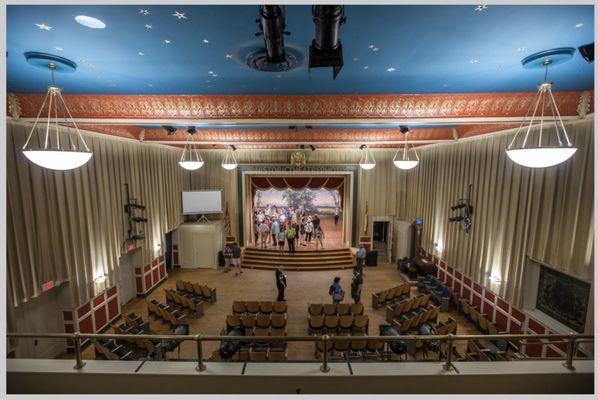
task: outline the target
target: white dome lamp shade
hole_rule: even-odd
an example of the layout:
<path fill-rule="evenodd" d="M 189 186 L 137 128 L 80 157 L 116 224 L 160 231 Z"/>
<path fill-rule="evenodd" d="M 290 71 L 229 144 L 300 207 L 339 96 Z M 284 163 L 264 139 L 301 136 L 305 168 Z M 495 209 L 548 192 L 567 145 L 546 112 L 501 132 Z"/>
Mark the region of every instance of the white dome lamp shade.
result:
<path fill-rule="evenodd" d="M 197 170 L 201 168 L 204 164 L 203 158 L 201 156 L 196 147 L 195 141 L 193 140 L 193 136 L 196 132 L 196 129 L 193 127 L 189 127 L 187 131 L 189 135 L 184 147 L 179 164 L 182 168 L 191 171 Z"/>
<path fill-rule="evenodd" d="M 359 165 L 360 167 L 365 170 L 370 170 L 374 168 L 376 164 L 375 161 L 374 157 L 370 149 L 369 149 L 365 144 L 360 146 L 362 153 L 361 160 L 360 158 Z"/>
<path fill-rule="evenodd" d="M 61 93 L 62 89 L 54 85 L 54 72 L 74 72 L 76 64 L 68 59 L 43 53 L 27 52 L 25 55 L 27 62 L 39 68 L 49 69 L 52 73 L 52 85 L 48 86 L 47 91 L 39 111 L 22 149 L 24 156 L 33 163 L 41 167 L 52 170 L 65 171 L 81 167 L 91 159 L 92 153 L 87 145 L 76 124 Z M 35 140 L 31 139 L 39 132 L 45 132 Z M 39 146 L 34 146 L 32 142 L 38 142 Z"/>
<path fill-rule="evenodd" d="M 227 150 L 221 165 L 224 169 L 229 170 L 233 170 L 237 168 L 238 164 L 236 159 L 234 155 L 234 151 L 236 151 L 236 149 L 234 145 L 230 145 L 230 148 Z"/>
<path fill-rule="evenodd" d="M 399 153 L 401 150 L 397 150 L 393 159 L 393 162 L 396 167 L 403 170 L 407 170 L 412 169 L 417 166 L 419 162 L 419 158 L 416 151 L 415 147 L 412 143 L 411 145 L 413 149 L 414 159 L 410 159 L 409 155 L 409 151 L 408 134 L 410 133 L 409 128 L 403 126 L 400 128 L 405 137 L 405 143 L 402 150 L 402 156 L 399 157 Z"/>
<path fill-rule="evenodd" d="M 572 144 L 568 136 L 552 92 L 552 82 L 547 81 L 548 66 L 565 62 L 571 58 L 575 50 L 574 48 L 560 48 L 537 53 L 525 58 L 522 63 L 525 68 L 545 68 L 544 82 L 538 86 L 538 91 L 519 127 L 506 150 L 507 156 L 514 162 L 522 166 L 530 168 L 545 168 L 561 164 L 573 156 L 577 150 Z M 544 126 L 547 122 L 553 125 L 553 132 L 543 137 Z M 518 142 L 519 134 L 525 129 L 522 141 Z"/>

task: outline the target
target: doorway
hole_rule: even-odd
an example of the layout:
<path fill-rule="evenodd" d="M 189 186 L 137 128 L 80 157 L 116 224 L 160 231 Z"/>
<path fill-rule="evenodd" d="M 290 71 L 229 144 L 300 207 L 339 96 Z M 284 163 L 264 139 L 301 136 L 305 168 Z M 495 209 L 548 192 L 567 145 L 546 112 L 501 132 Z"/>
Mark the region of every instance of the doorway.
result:
<path fill-rule="evenodd" d="M 392 232 L 393 234 L 392 226 L 393 222 L 391 217 L 373 217 L 372 244 L 372 250 L 377 251 L 379 260 L 384 260 L 388 262 L 392 262 Z"/>
<path fill-rule="evenodd" d="M 166 270 L 169 271 L 172 267 L 172 235 L 173 231 L 170 231 L 165 234 L 165 262 Z"/>
<path fill-rule="evenodd" d="M 135 251 L 131 251 L 119 259 L 119 285 L 118 290 L 121 306 L 125 304 L 136 296 L 135 280 L 134 273 L 133 263 Z"/>

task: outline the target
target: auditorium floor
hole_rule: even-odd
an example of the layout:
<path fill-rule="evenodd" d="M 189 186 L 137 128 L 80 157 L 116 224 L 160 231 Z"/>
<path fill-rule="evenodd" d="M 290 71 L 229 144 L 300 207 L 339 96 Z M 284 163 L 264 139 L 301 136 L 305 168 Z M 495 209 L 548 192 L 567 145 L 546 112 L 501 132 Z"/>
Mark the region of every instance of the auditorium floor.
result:
<path fill-rule="evenodd" d="M 174 288 L 178 279 L 204 284 L 217 289 L 217 301 L 213 304 L 205 303 L 203 317 L 196 319 L 190 319 L 190 333 L 217 334 L 225 327 L 226 314 L 230 314 L 234 300 L 252 301 L 267 301 L 276 299 L 275 273 L 271 271 L 257 270 L 245 270 L 242 275 L 235 276 L 233 272 L 225 273 L 220 270 L 210 269 L 191 269 L 181 268 L 170 272 L 166 281 L 147 297 L 165 302 L 164 288 Z M 330 271 L 288 271 L 288 286 L 286 293 L 288 312 L 287 335 L 307 335 L 308 303 L 331 303 L 328 289 L 335 275 L 341 277 L 341 284 L 347 293 L 346 302 L 352 301 L 349 297 L 352 270 L 334 270 Z M 371 294 L 401 282 L 399 274 L 393 265 L 383 262 L 379 267 L 365 267 L 362 301 L 369 319 L 370 334 L 378 335 L 378 325 L 385 323 L 385 308 L 374 310 L 371 305 Z M 168 326 L 152 318 L 148 318 L 145 299 L 133 299 L 123 307 L 123 314 L 134 312 L 143 316 L 144 320 L 149 320 L 153 333 L 169 333 Z M 314 343 L 293 342 L 288 345 L 288 360 L 314 360 Z M 450 315 L 458 321 L 458 334 L 478 333 L 476 329 L 462 316 L 457 314 L 455 310 L 451 309 Z M 180 358 L 193 360 L 196 356 L 196 346 L 190 342 L 182 344 Z M 217 348 L 218 343 L 205 343 L 204 353 L 207 358 Z M 85 352 L 85 358 L 94 358 L 93 351 L 90 346 Z M 444 321 L 448 319 L 449 313 L 440 313 L 439 320 Z M 176 358 L 178 354 L 174 352 L 169 358 Z M 457 347 L 466 346 L 464 342 Z"/>

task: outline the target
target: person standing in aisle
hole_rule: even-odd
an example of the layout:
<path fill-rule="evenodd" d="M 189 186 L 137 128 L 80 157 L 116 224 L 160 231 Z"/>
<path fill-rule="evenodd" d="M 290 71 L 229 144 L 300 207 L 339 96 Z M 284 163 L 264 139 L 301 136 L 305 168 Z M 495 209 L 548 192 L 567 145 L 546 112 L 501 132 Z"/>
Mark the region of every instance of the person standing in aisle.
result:
<path fill-rule="evenodd" d="M 293 256 L 295 253 L 295 240 L 296 232 L 292 225 L 290 223 L 285 231 L 285 235 L 287 240 L 289 251 Z"/>
<path fill-rule="evenodd" d="M 231 249 L 232 255 L 232 262 L 233 266 L 235 269 L 235 276 L 236 276 L 243 273 L 240 260 L 241 256 L 242 249 L 240 248 L 236 242 L 234 242 Z"/>
<path fill-rule="evenodd" d="M 287 277 L 285 273 L 284 275 L 284 268 L 281 264 L 278 269 L 276 271 L 276 286 L 277 284 L 278 294 L 277 301 L 285 301 L 285 297 L 284 293 L 287 286 Z"/>
<path fill-rule="evenodd" d="M 224 272 L 228 273 L 233 265 L 232 260 L 232 251 L 231 247 L 227 244 L 224 249 L 223 253 L 225 261 L 225 265 Z"/>
<path fill-rule="evenodd" d="M 353 271 L 353 278 L 351 284 L 351 296 L 354 300 L 355 304 L 360 303 L 361 292 L 363 284 L 363 272 L 362 268 L 355 267 Z"/>
<path fill-rule="evenodd" d="M 356 254 L 356 266 L 357 268 L 361 268 L 363 267 L 366 256 L 366 252 L 365 248 L 363 244 L 360 244 L 358 252 Z"/>
<path fill-rule="evenodd" d="M 329 293 L 332 297 L 332 302 L 335 304 L 339 304 L 344 298 L 344 292 L 341 286 L 340 285 L 340 277 L 335 277 L 332 284 L 329 289 Z"/>

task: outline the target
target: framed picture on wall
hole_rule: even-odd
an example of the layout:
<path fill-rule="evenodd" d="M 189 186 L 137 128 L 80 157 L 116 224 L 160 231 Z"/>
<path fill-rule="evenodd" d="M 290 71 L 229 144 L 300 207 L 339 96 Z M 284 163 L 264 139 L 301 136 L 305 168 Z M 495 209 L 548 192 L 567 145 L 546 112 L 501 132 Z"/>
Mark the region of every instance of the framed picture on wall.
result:
<path fill-rule="evenodd" d="M 585 327 L 586 317 L 591 287 L 589 283 L 557 271 L 541 264 L 536 302 L 536 308 L 544 313 L 578 332 L 583 332 Z"/>

